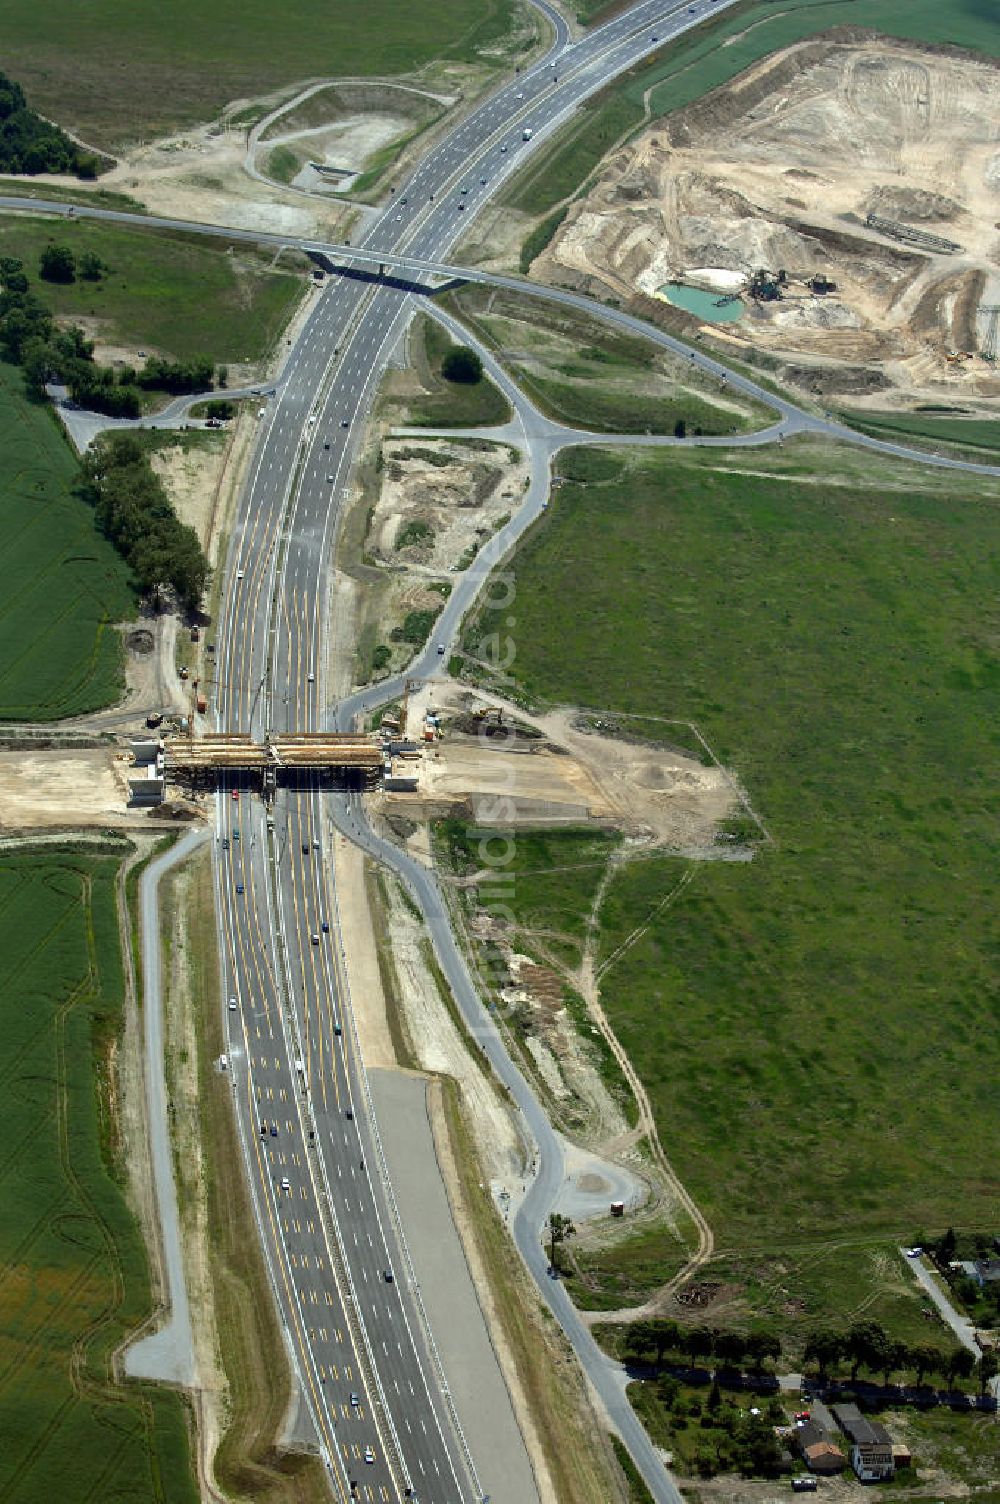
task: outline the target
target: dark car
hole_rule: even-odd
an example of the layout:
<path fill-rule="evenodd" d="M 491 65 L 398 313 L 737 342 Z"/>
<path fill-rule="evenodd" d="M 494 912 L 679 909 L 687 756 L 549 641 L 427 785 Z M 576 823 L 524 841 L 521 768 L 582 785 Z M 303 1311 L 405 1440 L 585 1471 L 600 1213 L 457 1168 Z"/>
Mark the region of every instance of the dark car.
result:
<path fill-rule="evenodd" d="M 272 1123 L 270 1127 L 270 1137 L 278 1137 L 278 1128 L 276 1123 Z"/>
<path fill-rule="evenodd" d="M 353 1110 L 349 1107 L 345 1109 L 345 1117 L 349 1120 L 353 1120 Z"/>
<path fill-rule="evenodd" d="M 329 933 L 330 928 L 328 922 L 324 921 L 321 924 L 321 931 L 324 933 Z"/>
<path fill-rule="evenodd" d="M 310 848 L 308 842 L 302 842 L 302 853 L 308 855 Z"/>
<path fill-rule="evenodd" d="M 236 884 L 236 891 L 237 895 L 244 895 L 245 891 L 245 886 L 241 883 Z"/>

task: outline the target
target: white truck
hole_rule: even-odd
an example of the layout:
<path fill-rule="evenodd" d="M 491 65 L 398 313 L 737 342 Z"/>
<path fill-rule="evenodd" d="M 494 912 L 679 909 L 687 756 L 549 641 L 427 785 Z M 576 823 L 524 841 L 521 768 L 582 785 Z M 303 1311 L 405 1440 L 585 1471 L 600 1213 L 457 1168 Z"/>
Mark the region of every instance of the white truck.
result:
<path fill-rule="evenodd" d="M 525 128 L 522 132 L 522 141 L 529 141 L 533 135 L 533 130 L 530 128 Z"/>

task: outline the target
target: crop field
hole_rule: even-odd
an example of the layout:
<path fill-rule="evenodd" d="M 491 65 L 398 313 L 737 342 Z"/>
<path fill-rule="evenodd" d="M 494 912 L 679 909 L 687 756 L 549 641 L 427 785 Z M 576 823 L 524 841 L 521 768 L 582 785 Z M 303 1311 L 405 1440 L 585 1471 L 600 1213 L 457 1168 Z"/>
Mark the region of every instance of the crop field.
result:
<path fill-rule="evenodd" d="M 109 542 L 96 530 L 91 509 L 72 492 L 79 468 L 49 409 L 23 397 L 19 372 L 0 364 L 0 519 L 5 543 L 0 576 L 0 720 L 51 720 L 84 713 L 116 700 L 123 687 L 122 645 L 114 624 L 129 617 L 134 605 L 126 568 Z"/>
<path fill-rule="evenodd" d="M 145 1250 L 121 1190 L 109 1172 L 114 1132 L 96 1084 L 106 1077 L 109 1053 L 121 1024 L 122 980 L 114 889 L 117 857 L 48 848 L 45 852 L 5 854 L 0 865 L 0 941 L 4 957 L 0 988 L 6 1138 L 0 1204 L 0 1497 L 12 1504 L 50 1499 L 71 1504 L 113 1499 L 119 1504 L 190 1504 L 197 1498 L 188 1451 L 185 1406 L 179 1395 L 150 1387 L 118 1386 L 111 1376 L 111 1351 L 148 1315 L 150 1296 Z"/>
<path fill-rule="evenodd" d="M 803 442 L 748 457 L 735 452 L 565 456 L 562 471 L 572 478 L 517 553 L 517 679 L 529 699 L 692 720 L 742 781 L 772 837 L 748 864 L 694 863 L 685 893 L 662 915 L 654 907 L 687 865 L 668 855 L 625 866 L 610 886 L 601 912 L 600 956 L 634 938 L 602 980 L 602 1002 L 651 1095 L 663 1146 L 716 1233 L 717 1268 L 755 1309 L 830 1318 L 870 1289 L 889 1306 L 907 1293 L 897 1268 L 869 1269 L 871 1251 L 953 1223 L 990 1230 L 996 1221 L 1000 1179 L 990 1147 L 1000 1126 L 1000 1040 L 982 1021 L 998 1008 L 997 951 L 991 918 L 1000 899 L 1000 817 L 997 716 L 1000 711 L 1000 483 L 942 475 L 830 445 Z M 466 650 L 499 624 L 487 618 L 466 625 Z"/>
<path fill-rule="evenodd" d="M 0 254 L 22 258 L 32 291 L 58 316 L 83 321 L 91 338 L 154 350 L 178 361 L 205 354 L 220 362 L 260 359 L 270 348 L 290 316 L 302 285 L 301 277 L 289 271 L 270 270 L 270 261 L 251 252 L 198 236 L 168 235 L 85 221 L 53 223 L 14 215 L 0 215 Z M 57 284 L 38 277 L 39 253 L 51 243 L 69 247 L 77 257 L 88 251 L 96 253 L 110 270 L 99 280 Z"/>
<path fill-rule="evenodd" d="M 32 106 L 93 144 L 107 149 L 212 119 L 230 102 L 321 77 L 359 77 L 407 74 L 439 58 L 467 63 L 482 58 L 494 65 L 508 35 L 515 8 L 512 0 L 426 0 L 421 6 L 400 6 L 393 0 L 369 0 L 360 25 L 356 0 L 294 0 L 278 9 L 262 0 L 215 0 L 207 6 L 195 0 L 174 0 L 169 6 L 128 4 L 123 0 L 96 0 L 82 9 L 74 0 L 52 0 L 42 8 L 28 0 L 0 0 L 0 23 L 6 71 L 24 87 Z"/>
<path fill-rule="evenodd" d="M 793 0 L 778 7 L 758 1 L 737 6 L 711 24 L 697 27 L 598 95 L 510 187 L 505 201 L 530 213 L 543 214 L 577 190 L 609 150 L 646 119 L 655 120 L 689 104 L 722 85 L 766 55 L 836 26 L 863 27 L 891 36 L 941 46 L 960 47 L 1000 57 L 1000 11 L 982 0 L 827 0 Z"/>

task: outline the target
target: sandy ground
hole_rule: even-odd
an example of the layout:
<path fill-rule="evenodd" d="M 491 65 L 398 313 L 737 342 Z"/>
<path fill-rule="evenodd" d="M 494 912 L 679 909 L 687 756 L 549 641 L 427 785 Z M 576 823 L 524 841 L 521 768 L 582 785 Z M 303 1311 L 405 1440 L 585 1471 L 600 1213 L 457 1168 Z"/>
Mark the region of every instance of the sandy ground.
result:
<path fill-rule="evenodd" d="M 519 506 L 528 486 L 528 470 L 520 453 L 511 447 L 475 440 L 470 442 L 428 439 L 417 434 L 403 438 L 382 437 L 378 495 L 370 513 L 361 551 L 365 568 L 379 571 L 380 579 L 370 576 L 369 588 L 351 596 L 360 618 L 376 628 L 378 642 L 391 649 L 392 659 L 384 672 L 399 670 L 413 655 L 413 645 L 391 638 L 410 611 L 439 611 L 444 601 L 439 588 L 451 573 L 468 566 L 480 546 Z M 347 609 L 347 603 L 334 601 L 334 611 Z"/>
<path fill-rule="evenodd" d="M 101 182 L 102 187 L 127 193 L 141 199 L 154 214 L 295 235 L 337 238 L 336 232 L 346 227 L 354 212 L 352 207 L 309 198 L 279 186 L 254 179 L 245 172 L 246 130 L 211 124 L 177 136 L 135 146 Z"/>
<path fill-rule="evenodd" d="M 408 699 L 408 735 L 420 741 L 427 711 L 442 715 L 443 740 L 424 746 L 422 758 L 409 764 L 399 761 L 398 770 L 418 773 L 418 794 L 381 794 L 385 809 L 421 814 L 426 806 L 467 805 L 482 825 L 519 825 L 594 822 L 616 826 L 633 837 L 684 850 L 712 846 L 716 825 L 734 809 L 740 793 L 730 773 L 661 747 L 650 747 L 580 728 L 576 712 L 568 709 L 532 716 L 492 695 L 470 691 L 456 684 L 436 681 L 420 685 Z M 532 750 L 509 750 L 500 742 L 452 730 L 453 717 L 483 705 L 503 706 L 508 717 L 534 728 L 542 735 L 537 741 L 519 744 Z"/>
<path fill-rule="evenodd" d="M 122 750 L 108 748 L 78 751 L 0 751 L 0 830 L 65 827 L 75 824 L 116 826 L 149 821 L 143 811 L 131 815 L 126 811 L 128 754 Z"/>
<path fill-rule="evenodd" d="M 996 70 L 984 62 L 937 54 L 904 43 L 835 43 L 805 42 L 753 66 L 733 83 L 654 126 L 610 158 L 592 191 L 575 206 L 532 273 L 546 281 L 597 281 L 626 293 L 654 293 L 667 280 L 692 280 L 695 269 L 787 271 L 789 282 L 783 299 L 753 306 L 726 334 L 785 357 L 792 379 L 809 389 L 879 406 L 950 400 L 976 410 L 1000 393 L 1000 380 L 979 356 L 949 362 L 948 354 L 981 350 L 987 326 L 982 307 L 999 302 L 1000 100 Z M 956 254 L 928 253 L 876 233 L 864 224 L 869 211 L 943 237 L 962 247 Z M 806 283 L 820 273 L 837 283 L 835 292 L 816 296 Z"/>

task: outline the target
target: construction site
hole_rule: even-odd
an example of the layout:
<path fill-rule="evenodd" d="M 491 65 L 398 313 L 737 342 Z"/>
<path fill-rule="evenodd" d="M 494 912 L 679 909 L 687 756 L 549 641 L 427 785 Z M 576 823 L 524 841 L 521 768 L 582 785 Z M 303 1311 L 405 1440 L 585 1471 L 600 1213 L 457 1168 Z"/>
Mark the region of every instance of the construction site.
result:
<path fill-rule="evenodd" d="M 779 360 L 779 378 L 802 391 L 861 407 L 911 409 L 926 406 L 984 416 L 1000 393 L 997 347 L 1000 295 L 1000 95 L 994 64 L 908 43 L 849 39 L 805 41 L 756 64 L 726 86 L 658 122 L 609 157 L 589 191 L 574 203 L 548 249 L 533 263 L 533 277 L 631 300 L 661 299 L 688 308 L 685 324 L 734 351 L 754 349 Z M 676 288 L 704 301 L 690 305 L 668 294 Z M 739 318 L 723 305 L 744 303 Z"/>

